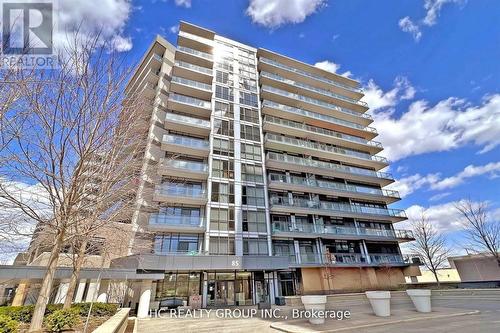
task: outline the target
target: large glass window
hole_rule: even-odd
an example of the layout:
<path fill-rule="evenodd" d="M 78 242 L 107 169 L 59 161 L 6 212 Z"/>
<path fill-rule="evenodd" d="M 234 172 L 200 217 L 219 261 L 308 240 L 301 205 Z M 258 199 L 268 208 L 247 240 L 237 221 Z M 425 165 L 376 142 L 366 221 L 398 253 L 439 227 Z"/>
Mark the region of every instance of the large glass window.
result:
<path fill-rule="evenodd" d="M 233 255 L 235 254 L 234 245 L 234 237 L 226 237 L 210 236 L 210 254 L 221 255 Z"/>
<path fill-rule="evenodd" d="M 262 159 L 262 151 L 260 145 L 256 145 L 247 143 L 241 143 L 241 158 L 250 160 L 261 161 Z"/>
<path fill-rule="evenodd" d="M 229 203 L 234 204 L 234 183 L 226 183 L 212 182 L 212 185 L 211 200 L 215 202 L 225 203 Z"/>
<path fill-rule="evenodd" d="M 240 118 L 241 120 L 250 122 L 258 124 L 259 122 L 259 114 L 258 110 L 249 108 L 240 107 Z"/>
<path fill-rule="evenodd" d="M 242 173 L 242 180 L 245 181 L 251 182 L 262 183 L 263 181 L 263 170 L 261 165 L 257 165 L 245 164 L 241 163 Z"/>
<path fill-rule="evenodd" d="M 241 91 L 240 92 L 240 96 L 239 100 L 240 104 L 248 105 L 253 107 L 257 107 L 258 105 L 258 101 L 257 94 L 253 93 L 249 93 Z"/>
<path fill-rule="evenodd" d="M 242 230 L 250 232 L 267 232 L 267 230 L 265 210 L 258 210 L 254 211 L 248 210 L 242 210 Z"/>
<path fill-rule="evenodd" d="M 234 224 L 234 208 L 225 209 L 212 207 L 210 213 L 210 230 L 229 231 L 235 231 Z M 212 243 L 212 238 L 211 241 Z"/>
<path fill-rule="evenodd" d="M 225 117 L 233 119 L 234 118 L 233 103 L 226 103 L 218 101 L 215 101 L 215 116 Z"/>
<path fill-rule="evenodd" d="M 232 76 L 230 73 L 224 72 L 217 70 L 216 73 L 216 82 L 224 84 L 231 85 L 233 84 L 232 80 Z"/>
<path fill-rule="evenodd" d="M 268 247 L 267 238 L 265 237 L 260 237 L 258 238 L 244 238 L 243 241 L 243 254 L 246 255 L 268 255 Z"/>
<path fill-rule="evenodd" d="M 219 98 L 230 101 L 233 101 L 233 89 L 230 87 L 225 87 L 217 85 L 216 88 L 216 97 Z"/>
<path fill-rule="evenodd" d="M 259 127 L 249 125 L 241 124 L 241 138 L 243 139 L 255 141 L 260 142 L 260 132 Z"/>
<path fill-rule="evenodd" d="M 234 155 L 234 143 L 233 139 L 228 139 L 214 138 L 213 141 L 213 153 L 218 155 L 225 156 L 229 156 L 233 157 Z"/>
<path fill-rule="evenodd" d="M 201 244 L 202 240 L 201 236 L 197 234 L 187 234 L 169 233 L 163 234 L 155 235 L 154 242 L 154 252 L 159 254 L 174 253 L 180 253 L 197 252 L 199 244 Z"/>
<path fill-rule="evenodd" d="M 248 186 L 242 186 L 242 202 L 244 205 L 263 206 L 265 205 L 265 194 L 263 186 L 250 186 L 246 185 Z"/>
<path fill-rule="evenodd" d="M 234 125 L 232 121 L 218 119 L 214 119 L 214 133 L 217 134 L 233 137 L 234 135 Z"/>
<path fill-rule="evenodd" d="M 212 166 L 212 176 L 218 178 L 223 178 L 234 179 L 234 162 L 231 160 L 223 160 L 213 159 Z"/>
<path fill-rule="evenodd" d="M 189 300 L 189 296 L 197 295 L 201 295 L 200 272 L 191 272 L 189 273 L 166 273 L 164 280 L 158 280 L 156 286 L 156 295 L 155 299 L 160 300 L 172 298 L 178 298 L 187 301 Z"/>

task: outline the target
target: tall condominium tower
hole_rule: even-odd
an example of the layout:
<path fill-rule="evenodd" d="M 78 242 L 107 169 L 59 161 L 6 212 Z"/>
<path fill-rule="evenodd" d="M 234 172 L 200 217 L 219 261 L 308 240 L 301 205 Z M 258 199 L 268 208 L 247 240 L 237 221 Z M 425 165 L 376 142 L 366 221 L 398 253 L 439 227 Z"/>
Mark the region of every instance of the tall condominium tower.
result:
<path fill-rule="evenodd" d="M 144 159 L 143 176 L 138 188 L 138 206 L 131 223 L 135 233 L 126 256 L 114 260 L 113 265 L 164 274 L 164 278 L 151 282 L 152 300 L 201 298 L 204 306 L 246 305 L 274 301 L 276 296 L 282 296 L 343 290 L 350 291 L 394 286 L 403 282 L 411 267 L 401 254 L 398 242 L 413 240 L 410 232 L 393 228 L 394 223 L 406 220 L 405 211 L 387 208 L 388 204 L 399 200 L 398 192 L 382 189 L 394 181 L 391 175 L 380 170 L 388 166 L 388 160 L 378 155 L 383 149 L 381 144 L 373 140 L 377 135 L 366 103 L 359 101 L 363 94 L 356 81 L 267 50 L 246 45 L 188 23 L 181 22 L 176 47 L 158 36 L 146 52 L 127 88 L 128 93 L 137 92 L 148 99 L 146 111 L 152 115 Z"/>

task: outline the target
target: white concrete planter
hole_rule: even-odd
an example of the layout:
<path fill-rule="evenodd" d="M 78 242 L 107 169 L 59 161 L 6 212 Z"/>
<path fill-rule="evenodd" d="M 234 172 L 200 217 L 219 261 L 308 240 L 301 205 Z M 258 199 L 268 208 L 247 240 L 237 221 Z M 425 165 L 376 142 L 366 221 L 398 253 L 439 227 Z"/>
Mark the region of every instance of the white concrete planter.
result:
<path fill-rule="evenodd" d="M 391 296 L 390 291 L 366 291 L 365 294 L 369 301 L 376 316 L 382 317 L 386 317 L 390 316 L 390 300 Z"/>
<path fill-rule="evenodd" d="M 304 305 L 305 309 L 311 311 L 311 312 L 316 311 L 323 311 L 325 310 L 325 306 L 327 302 L 327 297 L 324 295 L 309 295 L 305 296 L 301 296 L 301 300 Z M 326 321 L 325 320 L 324 318 L 309 318 L 309 322 L 315 325 L 322 324 Z"/>
<path fill-rule="evenodd" d="M 408 289 L 406 292 L 411 299 L 415 307 L 418 312 L 431 312 L 431 290 L 427 289 Z"/>

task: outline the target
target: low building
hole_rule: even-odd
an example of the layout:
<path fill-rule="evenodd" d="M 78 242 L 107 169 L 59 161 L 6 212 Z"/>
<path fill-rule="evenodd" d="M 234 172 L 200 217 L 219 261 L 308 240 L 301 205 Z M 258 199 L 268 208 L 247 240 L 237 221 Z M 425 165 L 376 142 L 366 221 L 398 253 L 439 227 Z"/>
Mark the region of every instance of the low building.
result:
<path fill-rule="evenodd" d="M 463 256 L 450 257 L 448 260 L 452 268 L 455 268 L 458 272 L 462 283 L 484 284 L 484 286 L 491 285 L 496 285 L 500 286 L 500 267 L 496 259 L 491 254 L 471 254 Z"/>
<path fill-rule="evenodd" d="M 439 282 L 455 282 L 457 283 L 461 281 L 457 270 L 453 268 L 442 268 L 437 271 Z M 406 277 L 406 283 L 437 283 L 436 278 L 432 271 L 428 270 L 421 270 L 421 276 L 414 276 Z"/>

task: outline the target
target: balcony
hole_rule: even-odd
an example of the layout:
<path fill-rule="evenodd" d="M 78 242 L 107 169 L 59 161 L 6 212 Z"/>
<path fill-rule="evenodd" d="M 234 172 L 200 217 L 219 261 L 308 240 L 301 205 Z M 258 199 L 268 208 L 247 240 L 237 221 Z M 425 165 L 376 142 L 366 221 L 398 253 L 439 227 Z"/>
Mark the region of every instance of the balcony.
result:
<path fill-rule="evenodd" d="M 148 229 L 155 231 L 167 231 L 190 232 L 205 232 L 205 222 L 204 218 L 200 217 L 192 216 L 188 216 L 168 215 L 164 213 L 151 213 L 149 219 L 149 224 Z"/>
<path fill-rule="evenodd" d="M 300 214 L 309 214 L 333 216 L 337 216 L 384 221 L 399 222 L 407 219 L 404 210 L 371 207 L 335 202 L 319 201 L 309 200 L 301 198 L 293 198 L 293 203 L 289 202 L 288 197 L 274 196 L 270 196 L 271 212 L 289 213 L 292 212 Z"/>
<path fill-rule="evenodd" d="M 286 133 L 291 136 L 314 140 L 320 142 L 336 145 L 353 149 L 366 151 L 373 155 L 383 150 L 383 146 L 380 142 L 367 140 L 361 137 L 351 135 L 315 126 L 308 125 L 304 123 L 293 121 L 272 116 L 266 115 L 264 118 L 263 127 L 266 132 Z"/>
<path fill-rule="evenodd" d="M 369 255 L 371 263 L 371 264 L 378 265 L 406 265 L 407 263 L 401 255 L 397 254 L 371 254 Z"/>
<path fill-rule="evenodd" d="M 331 103 L 329 103 L 302 95 L 293 93 L 280 89 L 265 85 L 262 85 L 261 92 L 261 98 L 273 100 L 280 103 L 306 109 L 315 112 L 326 115 L 333 115 L 337 118 L 347 121 L 357 123 L 361 125 L 366 126 L 373 122 L 372 118 L 369 114 L 357 112 Z"/>
<path fill-rule="evenodd" d="M 286 151 L 301 154 L 306 149 L 308 155 L 362 166 L 379 170 L 389 165 L 388 159 L 379 156 L 338 147 L 327 144 L 320 143 L 297 139 L 288 136 L 276 135 L 272 133 L 267 133 L 265 136 L 265 147 L 273 149 Z"/>
<path fill-rule="evenodd" d="M 179 76 L 189 78 L 201 82 L 208 84 L 212 84 L 213 75 L 213 71 L 212 69 L 182 61 L 176 59 L 173 69 L 173 76 Z"/>
<path fill-rule="evenodd" d="M 366 127 L 357 123 L 326 115 L 278 103 L 268 100 L 264 100 L 262 104 L 262 110 L 264 114 L 279 117 L 309 124 L 315 126 L 326 128 L 344 133 L 353 135 L 368 139 L 372 139 L 378 135 L 376 129 L 372 127 Z"/>
<path fill-rule="evenodd" d="M 212 52 L 214 44 L 213 39 L 210 39 L 181 30 L 178 34 L 178 38 L 177 43 L 180 46 L 187 47 L 198 50 L 208 53 Z"/>
<path fill-rule="evenodd" d="M 394 181 L 391 174 L 383 172 L 378 172 L 361 168 L 348 166 L 332 163 L 294 156 L 276 153 L 272 152 L 268 152 L 266 156 L 266 166 L 271 169 L 296 171 L 341 178 L 375 184 L 382 187 L 388 185 Z"/>
<path fill-rule="evenodd" d="M 210 133 L 210 121 L 202 119 L 167 112 L 165 120 L 165 128 L 169 130 L 177 131 L 197 135 L 208 136 Z"/>
<path fill-rule="evenodd" d="M 160 185 L 155 188 L 154 196 L 153 198 L 155 201 L 172 204 L 181 204 L 201 206 L 207 204 L 207 198 L 205 190 L 203 189 L 201 185 L 197 186 L 193 186 L 192 184 L 174 183 L 166 183 Z"/>
<path fill-rule="evenodd" d="M 277 70 L 284 75 L 285 75 L 301 80 L 305 81 L 313 85 L 320 85 L 326 88 L 332 88 L 339 92 L 344 93 L 350 94 L 351 96 L 359 98 L 363 95 L 361 89 L 338 82 L 306 71 L 298 69 L 264 57 L 259 57 L 259 68 L 275 71 Z"/>
<path fill-rule="evenodd" d="M 208 118 L 211 114 L 211 102 L 192 97 L 187 96 L 174 93 L 170 93 L 168 100 L 168 109 L 174 110 L 196 116 L 200 116 Z"/>
<path fill-rule="evenodd" d="M 212 86 L 209 84 L 177 76 L 172 76 L 170 84 L 170 88 L 171 92 L 177 93 L 181 95 L 186 95 L 205 100 L 211 100 L 212 94 Z"/>
<path fill-rule="evenodd" d="M 382 240 L 398 240 L 402 242 L 414 240 L 413 235 L 410 230 L 389 229 L 359 228 L 346 226 L 330 225 L 326 225 L 322 223 L 296 223 L 294 226 L 291 222 L 277 221 L 272 222 L 272 230 L 273 234 L 285 237 L 306 238 L 316 237 L 320 234 L 322 238 L 339 239 L 364 239 L 373 241 Z"/>
<path fill-rule="evenodd" d="M 208 164 L 201 162 L 190 161 L 179 159 L 168 159 L 162 158 L 157 172 L 161 175 L 191 179 L 200 180 L 206 180 L 208 177 Z"/>
<path fill-rule="evenodd" d="M 300 92 L 306 94 L 315 99 L 322 99 L 348 109 L 352 108 L 361 113 L 362 113 L 369 109 L 367 103 L 359 100 L 335 93 L 329 90 L 318 88 L 314 86 L 290 79 L 284 77 L 273 73 L 262 71 L 260 74 L 260 82 L 265 85 L 269 84 L 288 91 L 296 93 Z"/>
<path fill-rule="evenodd" d="M 367 264 L 366 258 L 362 254 L 358 253 L 326 253 L 325 256 L 325 264 L 330 265 L 343 266 L 341 265 L 347 266 Z"/>
<path fill-rule="evenodd" d="M 323 180 L 309 179 L 304 177 L 294 176 L 287 177 L 287 176 L 283 174 L 269 173 L 269 188 L 289 191 L 314 193 L 326 195 L 346 196 L 363 200 L 372 200 L 382 201 L 388 204 L 400 200 L 399 192 L 391 190 L 386 190 L 354 185 L 350 185 L 343 183 Z"/>
<path fill-rule="evenodd" d="M 188 155 L 200 157 L 208 157 L 210 150 L 209 141 L 206 140 L 189 137 L 178 135 L 168 134 L 164 134 L 162 142 L 162 149 L 166 150 L 166 151 L 175 153 Z"/>
<path fill-rule="evenodd" d="M 213 55 L 209 53 L 200 51 L 186 46 L 179 45 L 176 50 L 175 56 L 175 60 L 181 61 L 186 63 L 190 63 L 199 66 L 209 68 L 213 68 Z"/>

